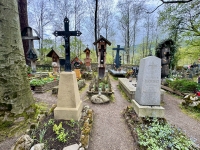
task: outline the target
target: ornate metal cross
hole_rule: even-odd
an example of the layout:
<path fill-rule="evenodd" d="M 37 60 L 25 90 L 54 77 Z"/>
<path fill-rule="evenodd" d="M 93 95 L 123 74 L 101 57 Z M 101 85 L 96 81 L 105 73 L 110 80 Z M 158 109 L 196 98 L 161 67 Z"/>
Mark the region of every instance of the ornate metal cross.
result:
<path fill-rule="evenodd" d="M 113 48 L 112 50 L 117 50 L 115 60 L 116 68 L 119 68 L 120 66 L 119 53 L 120 50 L 124 50 L 124 48 L 120 48 L 120 45 L 117 45 L 117 48 Z"/>
<path fill-rule="evenodd" d="M 65 71 L 67 72 L 71 72 L 71 68 L 70 57 L 70 36 L 80 36 L 82 33 L 79 31 L 69 31 L 69 20 L 66 16 L 64 19 L 64 27 L 65 31 L 56 31 L 53 33 L 56 37 L 59 36 L 63 36 L 63 37 L 65 41 Z"/>

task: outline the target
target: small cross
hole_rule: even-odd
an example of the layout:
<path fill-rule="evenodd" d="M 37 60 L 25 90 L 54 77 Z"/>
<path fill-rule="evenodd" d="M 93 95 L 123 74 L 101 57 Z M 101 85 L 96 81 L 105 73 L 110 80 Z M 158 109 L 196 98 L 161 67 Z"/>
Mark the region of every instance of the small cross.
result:
<path fill-rule="evenodd" d="M 82 33 L 79 31 L 69 31 L 69 20 L 66 16 L 64 19 L 64 27 L 65 31 L 56 31 L 53 33 L 56 37 L 59 36 L 63 36 L 63 37 L 65 40 L 65 71 L 67 72 L 71 72 L 71 68 L 70 57 L 70 36 L 80 36 Z"/>
<path fill-rule="evenodd" d="M 117 45 L 117 48 L 113 48 L 112 50 L 117 50 L 115 60 L 116 68 L 119 68 L 120 66 L 119 53 L 120 50 L 124 50 L 124 48 L 120 48 L 120 45 Z"/>

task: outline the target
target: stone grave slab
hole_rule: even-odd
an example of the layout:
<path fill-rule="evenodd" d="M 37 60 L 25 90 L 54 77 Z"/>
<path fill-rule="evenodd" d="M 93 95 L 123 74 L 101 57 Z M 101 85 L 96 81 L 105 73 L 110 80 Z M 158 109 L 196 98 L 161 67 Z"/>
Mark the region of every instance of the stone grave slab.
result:
<path fill-rule="evenodd" d="M 69 119 L 79 120 L 81 116 L 81 113 L 83 105 L 79 94 L 78 85 L 75 72 L 74 71 L 72 72 L 61 72 L 60 76 L 59 85 L 58 95 L 57 106 L 54 110 L 54 118 L 56 119 L 71 120 Z"/>
<path fill-rule="evenodd" d="M 151 56 L 141 59 L 140 64 L 138 77 L 137 84 L 136 88 L 135 99 L 140 105 L 149 106 L 160 106 L 160 97 L 161 79 L 161 59 L 157 57 L 154 56 Z"/>
<path fill-rule="evenodd" d="M 135 111 L 139 117 L 155 117 L 164 118 L 164 108 L 160 106 L 144 106 L 140 105 L 134 100 L 132 100 L 133 106 L 133 107 Z"/>
<path fill-rule="evenodd" d="M 122 71 L 118 71 L 111 69 L 109 69 L 109 72 L 114 76 L 125 76 L 126 72 L 127 71 L 121 70 Z"/>
<path fill-rule="evenodd" d="M 141 59 L 139 69 L 138 79 L 137 82 L 135 96 L 135 100 L 131 101 L 133 102 L 133 107 L 135 111 L 139 117 L 146 117 L 144 116 L 153 117 L 159 117 L 163 118 L 164 116 L 164 108 L 160 106 L 162 96 L 161 93 L 161 59 L 154 56 L 151 56 Z"/>

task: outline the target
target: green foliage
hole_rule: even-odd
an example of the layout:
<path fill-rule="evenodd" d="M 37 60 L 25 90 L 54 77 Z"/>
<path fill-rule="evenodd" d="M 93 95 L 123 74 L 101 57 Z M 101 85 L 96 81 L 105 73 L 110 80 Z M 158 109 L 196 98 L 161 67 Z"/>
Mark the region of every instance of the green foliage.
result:
<path fill-rule="evenodd" d="M 169 80 L 167 81 L 169 85 L 169 87 L 173 89 L 174 90 L 179 90 L 181 92 L 195 92 L 197 90 L 198 84 L 195 82 L 190 80 L 184 79 L 176 79 L 178 80 L 171 81 Z"/>
<path fill-rule="evenodd" d="M 65 121 L 67 122 L 65 123 L 71 127 L 73 127 L 77 124 L 79 123 L 73 119 L 69 120 L 71 121 Z"/>
<path fill-rule="evenodd" d="M 62 126 L 62 122 L 61 121 L 59 125 L 54 124 L 53 129 L 54 133 L 55 132 L 57 136 L 56 140 L 57 139 L 61 142 L 66 142 L 67 140 L 67 136 L 69 135 L 67 131 L 65 134 L 65 130 Z"/>
<path fill-rule="evenodd" d="M 41 86 L 45 84 L 45 83 L 49 83 L 55 80 L 54 78 L 44 78 L 42 79 L 34 79 L 30 80 L 30 85 L 33 86 Z"/>
<path fill-rule="evenodd" d="M 44 128 L 40 130 L 39 135 L 39 143 L 43 143 L 44 142 L 43 139 L 44 141 L 44 136 L 47 130 L 48 129 Z"/>
<path fill-rule="evenodd" d="M 167 149 L 171 149 L 188 150 L 193 149 L 193 145 L 192 147 L 193 142 L 186 137 L 181 131 L 182 130 L 177 129 L 161 120 L 160 122 L 157 118 L 149 119 L 151 118 L 147 118 L 147 120 L 149 123 L 148 125 L 140 124 L 136 129 L 138 135 L 139 145 L 143 147 L 148 150 L 156 150 Z"/>

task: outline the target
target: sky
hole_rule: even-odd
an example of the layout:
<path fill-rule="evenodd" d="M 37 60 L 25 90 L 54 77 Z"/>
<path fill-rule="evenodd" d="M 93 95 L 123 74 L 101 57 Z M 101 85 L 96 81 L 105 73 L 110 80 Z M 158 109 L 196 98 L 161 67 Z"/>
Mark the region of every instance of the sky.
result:
<path fill-rule="evenodd" d="M 162 3 L 161 2 L 160 0 L 146 0 L 146 2 L 149 6 L 149 9 L 146 11 L 152 11 L 158 6 Z M 49 27 L 44 29 L 46 30 L 45 38 L 50 38 L 54 40 L 55 40 L 55 37 L 52 33 L 55 31 L 52 31 L 52 27 L 50 25 Z M 120 45 L 124 45 L 124 41 L 122 40 L 122 36 L 120 34 L 121 31 L 119 31 L 116 36 L 115 39 L 117 46 L 118 44 Z M 92 47 L 93 45 L 92 43 L 95 41 L 91 42 L 84 34 L 86 32 L 82 32 L 84 33 L 80 36 L 84 38 L 81 38 L 85 40 L 83 41 L 86 46 L 87 44 Z M 141 30 L 137 38 L 136 44 L 138 44 L 142 42 L 142 38 L 144 34 Z M 119 0 L 115 0 L 114 1 L 114 5 L 116 6 Z M 36 42 L 35 45 L 35 47 L 38 47 L 38 42 Z M 157 12 L 155 11 L 154 13 L 156 14 Z M 117 28 L 117 24 L 115 27 Z M 55 30 L 54 28 L 53 30 Z M 120 0 L 121 1 L 123 0 Z M 64 30 L 64 27 L 63 28 Z"/>

